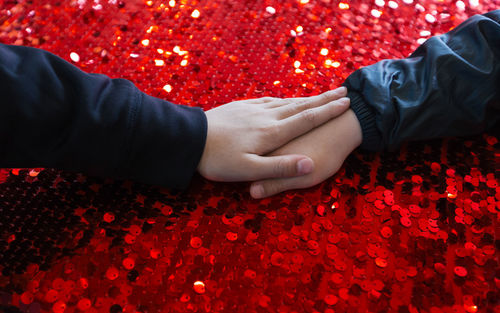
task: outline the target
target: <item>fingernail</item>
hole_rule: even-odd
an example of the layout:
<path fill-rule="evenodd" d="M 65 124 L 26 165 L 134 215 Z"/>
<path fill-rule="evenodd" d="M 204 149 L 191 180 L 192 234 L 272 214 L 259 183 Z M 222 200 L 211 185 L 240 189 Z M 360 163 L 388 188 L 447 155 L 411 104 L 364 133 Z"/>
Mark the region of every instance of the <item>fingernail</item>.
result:
<path fill-rule="evenodd" d="M 339 90 L 342 94 L 346 94 L 347 92 L 347 88 L 343 86 L 339 88 L 341 90 Z"/>
<path fill-rule="evenodd" d="M 340 99 L 339 98 L 338 103 L 340 105 L 346 105 L 350 104 L 350 99 L 348 97 L 344 97 Z"/>
<path fill-rule="evenodd" d="M 264 195 L 264 190 L 262 185 L 252 185 L 251 188 L 250 192 L 253 197 L 256 198 L 262 198 Z"/>
<path fill-rule="evenodd" d="M 297 171 L 299 175 L 302 175 L 307 174 L 312 172 L 313 168 L 313 162 L 309 159 L 301 159 L 301 160 L 297 162 Z"/>

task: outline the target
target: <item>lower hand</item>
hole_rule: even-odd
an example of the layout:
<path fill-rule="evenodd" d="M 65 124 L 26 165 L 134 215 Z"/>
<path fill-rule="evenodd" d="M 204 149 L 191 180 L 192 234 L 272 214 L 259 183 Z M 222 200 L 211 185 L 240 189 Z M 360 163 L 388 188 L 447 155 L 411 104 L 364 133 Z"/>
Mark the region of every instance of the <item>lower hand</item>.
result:
<path fill-rule="evenodd" d="M 302 135 L 343 113 L 349 107 L 349 99 L 345 97 L 347 93 L 345 87 L 340 88 L 312 97 L 283 99 L 269 97 L 257 99 L 237 101 L 206 111 L 208 126 L 206 145 L 198 167 L 199 173 L 207 179 L 218 181 L 252 181 L 264 179 L 283 177 L 290 177 L 307 174 L 313 170 L 314 166 L 313 161 L 307 156 L 297 151 L 273 156 L 264 156 L 294 139 Z"/>
<path fill-rule="evenodd" d="M 333 175 L 339 170 L 347 156 L 357 147 L 361 144 L 362 138 L 362 132 L 358 119 L 353 111 L 350 109 L 340 116 L 332 120 L 304 135 L 292 141 L 286 145 L 271 153 L 274 156 L 297 154 L 309 156 L 314 162 L 315 166 L 312 172 L 304 176 L 289 178 L 268 179 L 259 181 L 252 183 L 250 190 L 252 197 L 257 198 L 264 198 L 287 190 L 311 187 L 323 181 Z"/>

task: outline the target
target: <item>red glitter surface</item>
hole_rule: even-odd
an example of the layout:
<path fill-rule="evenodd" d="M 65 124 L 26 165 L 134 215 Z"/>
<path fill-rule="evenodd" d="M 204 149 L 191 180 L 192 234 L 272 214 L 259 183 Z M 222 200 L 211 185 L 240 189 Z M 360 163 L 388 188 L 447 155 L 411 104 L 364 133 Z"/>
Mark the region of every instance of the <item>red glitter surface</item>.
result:
<path fill-rule="evenodd" d="M 404 145 L 397 153 L 353 153 L 336 175 L 314 188 L 285 193 L 259 201 L 250 199 L 246 184 L 215 184 L 196 177 L 188 191 L 177 193 L 154 187 L 45 169 L 0 169 L 0 307 L 6 312 L 430 312 L 500 312 L 499 240 L 500 194 L 497 172 L 499 151 L 497 138 L 487 134 L 471 138 L 453 138 Z M 499 8 L 499 1 L 393 1 L 267 0 L 155 1 L 80 0 L 76 1 L 4 1 L 0 8 L 0 40 L 4 43 L 32 46 L 49 50 L 86 71 L 129 79 L 147 93 L 179 104 L 209 108 L 238 99 L 266 96 L 288 97 L 312 95 L 338 87 L 353 70 L 385 58 L 406 58 L 425 38 L 448 31 L 470 16 Z"/>

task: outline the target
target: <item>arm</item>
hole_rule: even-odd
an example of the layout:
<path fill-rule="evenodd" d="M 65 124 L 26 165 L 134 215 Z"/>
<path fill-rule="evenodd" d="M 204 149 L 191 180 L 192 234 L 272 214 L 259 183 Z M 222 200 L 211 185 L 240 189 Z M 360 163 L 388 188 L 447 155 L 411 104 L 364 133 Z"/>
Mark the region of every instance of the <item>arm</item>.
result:
<path fill-rule="evenodd" d="M 296 153 L 309 156 L 314 162 L 315 166 L 312 172 L 304 176 L 289 178 L 278 178 L 265 180 L 253 183 L 250 189 L 252 197 L 257 198 L 261 198 L 273 195 L 286 190 L 305 188 L 313 186 L 323 181 L 337 172 L 347 157 L 354 149 L 360 145 L 362 139 L 361 128 L 357 119 L 353 111 L 350 109 L 338 117 L 333 119 L 325 124 L 294 140 L 271 154 L 275 156 Z"/>
<path fill-rule="evenodd" d="M 312 160 L 306 156 L 297 154 L 275 157 L 262 157 L 269 152 L 345 111 L 347 107 L 346 89 L 342 88 L 309 98 L 283 99 L 272 98 L 238 101 L 204 112 L 200 109 L 177 105 L 143 94 L 129 80 L 111 79 L 103 75 L 85 73 L 69 63 L 50 53 L 38 49 L 0 44 L 0 93 L 2 97 L 0 108 L 0 167 L 51 167 L 101 176 L 132 179 L 145 183 L 175 188 L 185 188 L 196 170 L 209 179 L 224 181 L 237 181 L 302 175 L 313 170 Z"/>
<path fill-rule="evenodd" d="M 140 92 L 131 82 L 121 79 L 111 79 L 103 75 L 85 73 L 69 63 L 52 54 L 42 50 L 26 47 L 0 45 L 0 94 L 2 95 L 0 132 L 0 164 L 4 167 L 51 167 L 108 177 L 129 178 L 148 183 L 180 188 L 186 186 L 195 170 L 204 148 L 207 123 L 205 115 L 201 109 L 175 105 Z"/>
<path fill-rule="evenodd" d="M 407 59 L 395 60 L 385 60 L 359 70 L 348 77 L 344 85 L 348 88 L 352 108 L 360 122 L 363 134 L 362 148 L 374 151 L 386 149 L 395 150 L 405 141 L 422 140 L 450 136 L 458 136 L 475 135 L 492 128 L 500 119 L 500 9 L 486 14 L 473 16 L 451 31 L 443 35 L 430 38 Z"/>
<path fill-rule="evenodd" d="M 431 38 L 416 50 L 409 58 L 401 60 L 385 60 L 354 72 L 345 82 L 352 107 L 346 113 L 275 151 L 272 155 L 280 155 L 284 153 L 302 153 L 311 157 L 315 163 L 314 171 L 302 177 L 264 180 L 253 183 L 250 190 L 253 197 L 260 198 L 272 195 L 290 189 L 305 188 L 315 185 L 337 172 L 347 156 L 359 145 L 365 149 L 376 151 L 386 149 L 395 150 L 402 142 L 412 140 L 422 140 L 446 136 L 474 135 L 497 126 L 500 117 L 500 9 L 484 15 L 473 16 L 448 34 Z M 498 136 L 498 127 L 494 130 Z"/>

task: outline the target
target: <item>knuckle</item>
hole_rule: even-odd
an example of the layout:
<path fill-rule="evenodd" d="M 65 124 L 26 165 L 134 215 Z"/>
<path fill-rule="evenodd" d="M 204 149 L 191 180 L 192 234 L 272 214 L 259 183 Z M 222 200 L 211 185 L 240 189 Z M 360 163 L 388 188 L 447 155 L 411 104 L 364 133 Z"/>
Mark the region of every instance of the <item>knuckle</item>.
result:
<path fill-rule="evenodd" d="M 311 105 L 311 104 L 310 100 L 303 99 L 303 100 L 298 101 L 296 105 L 297 108 L 300 109 L 306 109 L 310 107 Z"/>
<path fill-rule="evenodd" d="M 285 108 L 284 115 L 288 117 L 291 116 L 295 115 L 297 113 L 298 109 L 299 108 L 295 105 L 291 106 L 288 106 Z"/>
<path fill-rule="evenodd" d="M 295 99 L 285 98 L 281 100 L 281 104 L 289 106 L 295 106 L 298 101 Z"/>
<path fill-rule="evenodd" d="M 280 159 L 279 159 L 275 166 L 275 173 L 274 173 L 276 177 L 283 177 L 287 175 L 289 167 L 289 162 L 287 162 L 287 160 L 283 158 L 282 158 Z"/>
<path fill-rule="evenodd" d="M 291 103 L 284 107 L 285 108 L 285 112 L 286 116 L 291 116 L 297 114 L 301 109 L 300 104 L 297 102 L 291 102 Z"/>
<path fill-rule="evenodd" d="M 320 101 L 322 102 L 326 102 L 330 100 L 331 93 L 327 92 L 322 94 L 318 97 L 320 97 Z"/>
<path fill-rule="evenodd" d="M 264 137 L 267 138 L 279 138 L 281 130 L 280 131 L 280 126 L 277 124 L 271 124 L 263 129 Z"/>
<path fill-rule="evenodd" d="M 306 110 L 301 113 L 302 114 L 302 118 L 308 122 L 312 124 L 316 124 L 315 123 L 317 119 L 317 114 L 314 110 L 308 109 L 310 110 Z"/>

